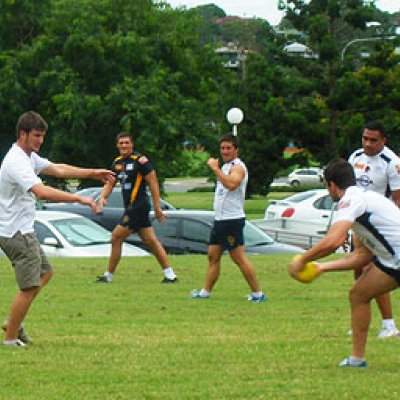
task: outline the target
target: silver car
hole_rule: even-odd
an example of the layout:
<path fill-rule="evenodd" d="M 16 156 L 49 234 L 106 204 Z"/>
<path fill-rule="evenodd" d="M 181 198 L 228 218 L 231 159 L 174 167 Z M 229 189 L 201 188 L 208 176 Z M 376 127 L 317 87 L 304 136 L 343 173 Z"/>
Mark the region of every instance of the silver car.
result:
<path fill-rule="evenodd" d="M 37 210 L 35 220 L 34 229 L 42 248 L 48 257 L 108 257 L 110 254 L 111 246 L 110 241 L 111 233 L 89 219 L 73 213 L 53 211 L 43 211 Z M 123 243 L 122 256 L 146 256 L 150 254 L 149 252 L 131 244 Z"/>

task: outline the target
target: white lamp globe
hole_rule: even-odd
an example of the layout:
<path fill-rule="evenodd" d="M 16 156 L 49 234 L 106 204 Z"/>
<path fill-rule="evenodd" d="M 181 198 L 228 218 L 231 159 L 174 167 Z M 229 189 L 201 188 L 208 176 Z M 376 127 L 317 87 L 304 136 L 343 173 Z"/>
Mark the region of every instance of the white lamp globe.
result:
<path fill-rule="evenodd" d="M 226 117 L 228 122 L 233 125 L 236 125 L 241 123 L 243 119 L 243 111 L 239 108 L 232 108 L 227 112 Z"/>

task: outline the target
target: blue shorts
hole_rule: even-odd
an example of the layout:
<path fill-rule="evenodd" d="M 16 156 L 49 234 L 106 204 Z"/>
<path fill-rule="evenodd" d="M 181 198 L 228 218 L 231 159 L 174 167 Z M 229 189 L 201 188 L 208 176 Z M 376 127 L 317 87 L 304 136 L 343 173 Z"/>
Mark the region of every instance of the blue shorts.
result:
<path fill-rule="evenodd" d="M 240 246 L 244 246 L 244 238 L 243 231 L 245 224 L 245 218 L 241 218 L 239 219 L 225 220 L 215 221 L 211 232 L 209 241 L 209 245 L 219 245 L 224 250 L 230 250 Z"/>

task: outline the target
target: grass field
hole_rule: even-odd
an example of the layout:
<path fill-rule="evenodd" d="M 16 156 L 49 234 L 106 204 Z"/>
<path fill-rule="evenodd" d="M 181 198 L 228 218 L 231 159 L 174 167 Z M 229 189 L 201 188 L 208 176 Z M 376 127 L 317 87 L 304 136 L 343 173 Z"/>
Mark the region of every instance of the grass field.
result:
<path fill-rule="evenodd" d="M 113 283 L 108 285 L 93 284 L 94 277 L 105 269 L 106 259 L 54 259 L 55 277 L 37 299 L 26 320 L 26 328 L 36 342 L 27 349 L 0 348 L 1 400 L 104 399 L 225 399 L 229 400 L 284 399 L 394 399 L 400 397 L 398 386 L 400 340 L 381 341 L 375 338 L 380 324 L 375 305 L 370 341 L 367 348 L 368 369 L 338 369 L 337 363 L 350 353 L 350 339 L 346 333 L 349 327 L 347 291 L 352 281 L 352 273 L 339 273 L 322 276 L 311 285 L 304 285 L 290 279 L 285 271 L 289 256 L 276 256 L 251 256 L 260 280 L 268 296 L 267 303 L 253 304 L 245 300 L 248 288 L 233 264 L 225 257 L 221 277 L 210 300 L 196 300 L 189 297 L 190 289 L 202 287 L 206 263 L 206 256 L 175 256 L 170 259 L 181 280 L 177 285 L 160 285 L 161 273 L 153 257 L 123 259 Z M 1 313 L 5 318 L 11 300 L 16 290 L 12 270 L 5 258 L 0 258 Z M 395 315 L 400 316 L 397 296 L 393 296 Z"/>

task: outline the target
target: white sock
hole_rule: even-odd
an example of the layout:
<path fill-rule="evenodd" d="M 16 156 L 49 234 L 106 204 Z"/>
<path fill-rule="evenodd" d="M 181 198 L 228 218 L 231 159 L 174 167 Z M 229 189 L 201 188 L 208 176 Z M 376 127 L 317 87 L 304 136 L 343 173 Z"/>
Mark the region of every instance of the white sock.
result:
<path fill-rule="evenodd" d="M 395 328 L 395 324 L 394 319 L 383 319 L 382 322 L 382 328 L 386 329 Z"/>
<path fill-rule="evenodd" d="M 252 292 L 252 296 L 255 297 L 259 298 L 260 297 L 264 294 L 263 293 L 262 291 L 257 291 L 259 292 Z"/>
<path fill-rule="evenodd" d="M 210 292 L 209 292 L 203 288 L 202 288 L 199 293 L 200 297 L 206 297 L 210 296 Z"/>
<path fill-rule="evenodd" d="M 111 272 L 107 271 L 104 273 L 104 275 L 107 279 L 108 281 L 112 281 L 113 274 Z"/>
<path fill-rule="evenodd" d="M 362 363 L 362 362 L 366 360 L 363 358 L 356 357 L 350 356 L 350 364 L 353 365 L 358 365 Z"/>
<path fill-rule="evenodd" d="M 164 269 L 163 268 L 163 272 L 164 276 L 168 279 L 172 279 L 171 280 L 176 278 L 176 276 L 174 272 L 172 267 L 168 267 Z"/>
<path fill-rule="evenodd" d="M 17 343 L 18 339 L 13 339 L 15 340 L 5 340 L 3 341 L 3 345 L 9 346 L 14 345 Z"/>

